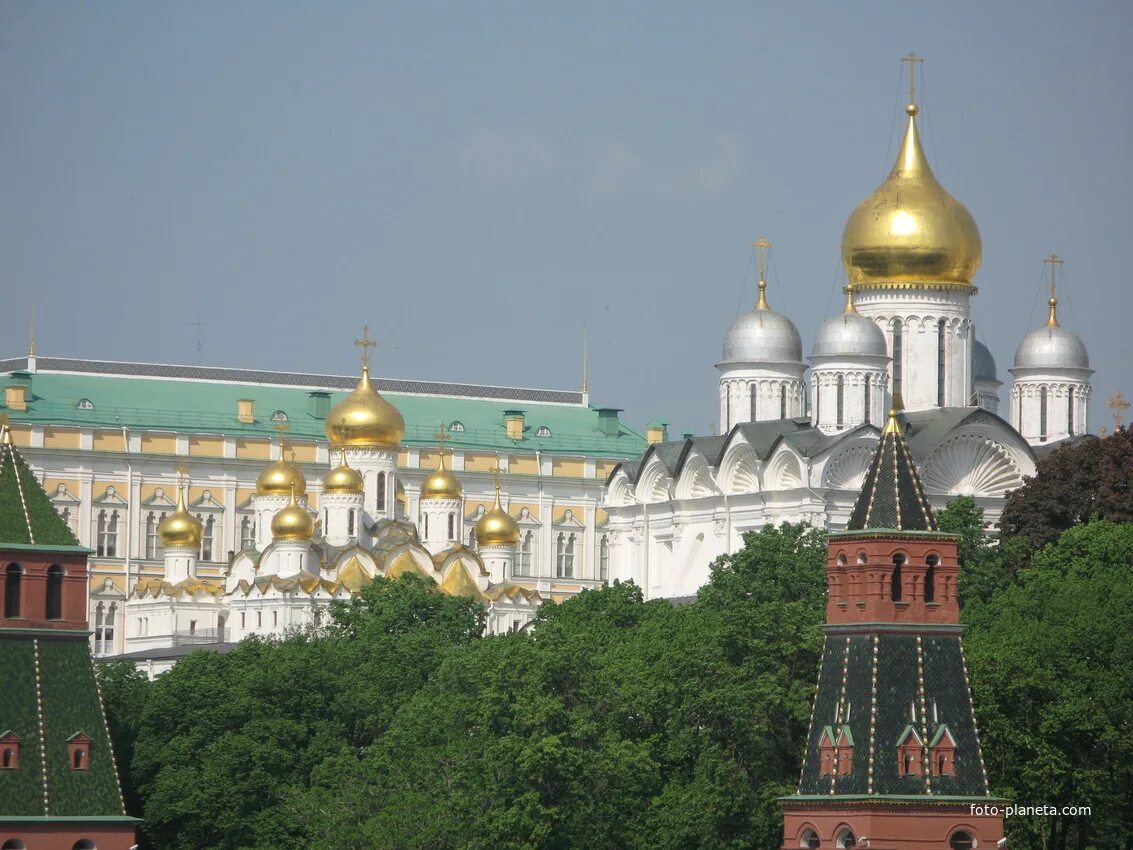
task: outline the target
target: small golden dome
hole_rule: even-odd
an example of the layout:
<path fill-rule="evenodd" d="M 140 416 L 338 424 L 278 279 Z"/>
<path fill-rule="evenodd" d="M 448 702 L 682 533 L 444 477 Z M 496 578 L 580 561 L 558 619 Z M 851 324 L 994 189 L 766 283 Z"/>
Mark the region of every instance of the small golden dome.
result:
<path fill-rule="evenodd" d="M 297 503 L 294 489 L 292 490 L 289 504 L 275 514 L 271 522 L 271 530 L 274 541 L 308 540 L 312 537 L 314 530 L 314 521 L 306 509 Z"/>
<path fill-rule="evenodd" d="M 301 471 L 292 463 L 284 459 L 285 446 L 281 445 L 279 459 L 264 469 L 258 477 L 256 483 L 256 495 L 275 495 L 286 496 L 290 494 L 293 486 L 296 493 L 306 493 L 306 481 Z"/>
<path fill-rule="evenodd" d="M 333 493 L 360 494 L 364 493 L 364 481 L 361 473 L 351 467 L 346 463 L 345 454 L 343 454 L 340 464 L 325 475 L 323 479 L 323 492 L 328 494 Z"/>
<path fill-rule="evenodd" d="M 325 430 L 332 447 L 397 447 L 404 435 L 405 423 L 399 411 L 380 395 L 370 380 L 368 366 L 364 366 L 361 378 L 353 391 L 327 414 Z"/>
<path fill-rule="evenodd" d="M 462 498 L 462 486 L 457 478 L 445 467 L 443 451 L 437 469 L 425 479 L 422 485 L 420 499 L 425 500 L 439 500 L 443 499 L 458 500 Z"/>
<path fill-rule="evenodd" d="M 520 539 L 520 529 L 515 519 L 503 509 L 500 501 L 499 490 L 497 485 L 494 506 L 477 521 L 475 528 L 476 543 L 479 547 L 492 546 L 514 546 Z"/>
<path fill-rule="evenodd" d="M 909 105 L 907 130 L 893 169 L 878 189 L 855 209 L 847 221 L 842 238 L 843 265 L 853 287 L 906 286 L 911 283 L 970 285 L 982 259 L 982 241 L 975 221 L 965 206 L 950 195 L 935 178 L 920 143 L 916 125 L 916 106 Z"/>
<path fill-rule="evenodd" d="M 199 548 L 201 544 L 203 533 L 202 523 L 187 510 L 182 487 L 178 484 L 178 501 L 175 511 L 162 519 L 158 526 L 158 535 L 163 547 Z"/>

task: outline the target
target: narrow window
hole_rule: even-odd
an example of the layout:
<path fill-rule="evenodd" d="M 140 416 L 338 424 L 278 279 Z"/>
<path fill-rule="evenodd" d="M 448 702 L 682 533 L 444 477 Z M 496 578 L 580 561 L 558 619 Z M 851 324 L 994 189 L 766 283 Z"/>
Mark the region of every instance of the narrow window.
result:
<path fill-rule="evenodd" d="M 355 509 L 348 510 L 348 536 L 354 536 L 355 532 Z M 426 516 L 426 537 L 427 535 L 427 518 Z"/>
<path fill-rule="evenodd" d="M 872 414 L 871 409 L 872 405 L 871 392 L 871 376 L 867 375 L 864 381 L 864 422 L 867 424 L 872 424 Z"/>
<path fill-rule="evenodd" d="M 196 635 L 197 622 L 196 620 L 191 620 L 189 624 L 189 635 Z"/>
<path fill-rule="evenodd" d="M 902 566 L 904 562 L 904 557 L 900 555 L 894 556 L 894 568 L 891 574 L 890 587 L 890 595 L 892 601 L 901 601 L 902 597 Z"/>
<path fill-rule="evenodd" d="M 1075 388 L 1071 387 L 1068 392 L 1067 425 L 1068 436 L 1074 436 L 1074 432 L 1075 424 L 1074 420 L 1075 396 Z"/>
<path fill-rule="evenodd" d="M 603 535 L 600 541 L 599 552 L 599 577 L 601 581 L 608 582 L 609 578 L 609 546 L 608 537 Z"/>
<path fill-rule="evenodd" d="M 272 626 L 277 628 L 278 624 L 278 612 L 274 610 L 272 612 Z"/>
<path fill-rule="evenodd" d="M 893 386 L 892 390 L 894 394 L 902 394 L 903 331 L 903 325 L 902 320 L 898 319 L 893 322 Z"/>
<path fill-rule="evenodd" d="M 821 382 L 819 377 L 815 377 L 813 381 L 814 395 L 814 420 L 816 423 L 820 421 L 821 407 Z"/>
<path fill-rule="evenodd" d="M 102 627 L 104 612 L 103 607 L 103 603 L 99 602 L 96 607 L 95 612 L 94 634 L 95 646 L 94 654 L 98 656 L 103 654 L 102 641 Z"/>
<path fill-rule="evenodd" d="M 18 564 L 9 564 L 6 569 L 5 578 L 5 594 L 4 617 L 9 618 L 18 618 L 20 614 L 22 569 Z"/>
<path fill-rule="evenodd" d="M 844 375 L 838 375 L 836 381 L 836 425 L 839 429 L 843 428 L 844 422 Z"/>
<path fill-rule="evenodd" d="M 943 407 L 945 403 L 946 350 L 946 321 L 942 318 L 938 323 L 938 347 L 937 378 L 938 387 L 937 398 L 937 407 Z"/>
<path fill-rule="evenodd" d="M 468 543 L 466 544 L 471 548 L 475 548 L 477 544 L 476 543 L 475 529 L 473 525 L 473 527 L 469 529 L 467 539 Z"/>
<path fill-rule="evenodd" d="M 96 538 L 96 552 L 97 556 L 102 557 L 106 556 L 107 540 L 107 516 L 105 510 L 100 510 L 97 515 Z"/>
<path fill-rule="evenodd" d="M 117 609 L 117 603 L 112 602 L 109 607 L 108 614 L 103 624 L 103 642 L 104 650 L 108 652 L 113 652 L 114 646 L 114 638 Z"/>
<path fill-rule="evenodd" d="M 107 534 L 106 557 L 117 557 L 117 547 L 118 531 L 119 515 L 117 511 L 113 511 L 108 519 Z"/>
<path fill-rule="evenodd" d="M 15 765 L 15 750 L 11 747 L 5 747 L 3 751 L 2 765 L 2 769 L 14 769 Z"/>
<path fill-rule="evenodd" d="M 254 523 L 251 517 L 245 516 L 241 521 L 240 531 L 241 545 L 242 549 L 249 549 L 254 548 L 255 540 L 255 532 Z"/>
<path fill-rule="evenodd" d="M 240 626 L 241 630 L 246 629 L 246 613 L 241 611 L 240 618 Z"/>
<path fill-rule="evenodd" d="M 575 534 L 560 533 L 557 540 L 557 551 L 556 576 L 560 578 L 569 578 L 573 577 Z"/>
<path fill-rule="evenodd" d="M 939 559 L 934 555 L 927 558 L 927 568 L 924 580 L 924 599 L 926 603 L 930 603 L 935 602 L 935 572 Z"/>
<path fill-rule="evenodd" d="M 202 561 L 209 561 L 213 560 L 215 520 L 214 516 L 210 516 L 203 522 L 203 531 L 201 553 L 200 557 Z"/>
<path fill-rule="evenodd" d="M 48 569 L 47 578 L 45 608 L 45 618 L 49 620 L 62 618 L 62 591 L 64 571 L 63 567 L 57 564 L 52 566 Z"/>
<path fill-rule="evenodd" d="M 256 615 L 256 624 L 257 628 L 262 628 L 262 612 L 257 610 Z"/>
<path fill-rule="evenodd" d="M 146 559 L 155 559 L 157 555 L 157 544 L 158 538 L 157 533 L 158 519 L 155 513 L 151 512 L 147 515 L 145 531 L 145 555 Z"/>
<path fill-rule="evenodd" d="M 731 384 L 724 384 L 725 400 L 725 414 L 722 433 L 727 433 L 730 429 L 732 412 L 731 411 Z"/>
<path fill-rule="evenodd" d="M 787 388 L 785 384 L 781 386 L 780 395 L 780 419 L 787 419 Z"/>
<path fill-rule="evenodd" d="M 455 520 L 455 514 L 450 513 L 447 518 L 447 540 L 454 540 Z"/>
<path fill-rule="evenodd" d="M 68 528 L 74 529 L 72 521 L 71 513 L 69 508 L 64 508 L 61 513 L 61 517 Z"/>
<path fill-rule="evenodd" d="M 750 385 L 750 397 L 749 401 L 750 407 L 749 417 L 752 422 L 758 421 L 757 418 L 757 387 L 754 383 Z"/>
<path fill-rule="evenodd" d="M 386 472 L 379 472 L 377 479 L 377 488 L 376 507 L 379 512 L 385 511 L 386 507 Z"/>
<path fill-rule="evenodd" d="M 1047 420 L 1048 406 L 1048 388 L 1044 386 L 1040 388 L 1040 395 L 1039 399 L 1040 407 L 1040 425 L 1039 436 L 1041 441 L 1047 440 L 1047 428 L 1048 424 Z"/>
<path fill-rule="evenodd" d="M 429 518 L 427 512 L 423 518 L 423 533 L 425 540 L 429 539 Z"/>
<path fill-rule="evenodd" d="M 84 752 L 80 749 L 75 749 L 73 756 L 73 769 L 77 770 L 84 769 L 85 765 Z"/>
<path fill-rule="evenodd" d="M 517 568 L 515 572 L 518 575 L 531 575 L 534 532 L 529 529 L 522 537 L 521 544 L 517 561 Z"/>

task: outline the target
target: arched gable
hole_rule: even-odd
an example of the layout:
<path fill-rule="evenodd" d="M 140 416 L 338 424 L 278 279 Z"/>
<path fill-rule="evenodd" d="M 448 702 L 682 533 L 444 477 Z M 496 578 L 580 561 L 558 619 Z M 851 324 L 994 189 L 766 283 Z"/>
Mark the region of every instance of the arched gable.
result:
<path fill-rule="evenodd" d="M 759 476 L 760 472 L 760 463 L 754 450 L 747 441 L 740 436 L 736 436 L 726 450 L 720 463 L 717 478 L 718 485 L 722 491 L 730 495 L 736 495 L 756 493 L 760 490 Z"/>
<path fill-rule="evenodd" d="M 700 452 L 693 451 L 687 455 L 679 476 L 673 488 L 675 499 L 694 499 L 712 496 L 718 492 L 707 460 Z"/>

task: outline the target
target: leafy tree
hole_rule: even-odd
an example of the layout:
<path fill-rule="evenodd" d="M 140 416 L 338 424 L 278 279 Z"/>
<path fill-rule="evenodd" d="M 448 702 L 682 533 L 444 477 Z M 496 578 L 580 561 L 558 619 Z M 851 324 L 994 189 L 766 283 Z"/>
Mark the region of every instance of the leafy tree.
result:
<path fill-rule="evenodd" d="M 1009 836 L 1023 845 L 1048 848 L 1133 847 L 1133 643 L 1133 525 L 1101 521 L 1067 530 L 1056 544 L 1036 554 L 1030 568 L 1019 573 L 1019 583 L 996 594 L 990 603 L 974 610 L 966 643 L 985 758 L 996 790 L 1020 805 L 1087 805 L 1093 808 L 1090 817 L 1015 818 L 1008 821 Z"/>
<path fill-rule="evenodd" d="M 1022 537 L 1035 549 L 1056 541 L 1061 533 L 1076 525 L 1096 519 L 1106 519 L 1118 522 L 1133 522 L 1133 433 L 1127 428 L 1119 428 L 1111 435 L 1103 439 L 1092 436 L 1054 450 L 1037 464 L 1036 475 L 1026 479 L 1024 485 L 1009 495 L 1000 522 L 1004 539 Z"/>
<path fill-rule="evenodd" d="M 127 811 L 132 816 L 140 817 L 142 813 L 142 801 L 138 794 L 131 769 L 135 745 L 149 693 L 150 683 L 146 675 L 138 670 L 132 662 L 123 661 L 97 665 L 96 671 L 100 690 L 107 719 Z"/>
<path fill-rule="evenodd" d="M 978 506 L 973 498 L 965 496 L 956 498 L 937 514 L 938 525 L 942 531 L 959 535 L 958 556 L 961 569 L 958 584 L 959 599 L 963 610 L 974 604 L 986 603 L 996 592 L 1013 584 L 1019 570 L 1030 555 L 1030 546 L 1024 539 L 1014 538 L 999 541 L 987 533 L 983 509 Z"/>

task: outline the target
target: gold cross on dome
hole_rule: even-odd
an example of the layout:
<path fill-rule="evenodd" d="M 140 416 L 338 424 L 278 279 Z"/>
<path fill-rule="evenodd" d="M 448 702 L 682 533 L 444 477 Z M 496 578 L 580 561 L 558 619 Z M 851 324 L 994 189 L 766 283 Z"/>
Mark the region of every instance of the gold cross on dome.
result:
<path fill-rule="evenodd" d="M 916 55 L 914 51 L 907 55 L 901 58 L 902 63 L 909 62 L 909 105 L 915 105 L 915 69 L 918 62 L 923 64 L 924 58 Z"/>
<path fill-rule="evenodd" d="M 1107 406 L 1112 410 L 1115 426 L 1115 431 L 1122 426 L 1124 411 L 1128 409 L 1131 405 L 1125 398 L 1121 392 L 1117 391 L 1108 399 Z"/>
<path fill-rule="evenodd" d="M 190 470 L 182 461 L 175 469 L 178 476 L 178 488 L 182 487 L 188 477 Z"/>
<path fill-rule="evenodd" d="M 362 338 L 354 340 L 354 344 L 362 349 L 361 357 L 362 365 L 367 369 L 370 364 L 370 348 L 376 348 L 378 343 L 369 337 L 369 329 L 368 325 L 364 325 Z"/>
<path fill-rule="evenodd" d="M 497 462 L 487 470 L 493 474 L 494 484 L 495 489 L 498 497 L 500 490 L 500 475 L 501 471 L 497 458 Z"/>
<path fill-rule="evenodd" d="M 438 429 L 435 437 L 443 451 L 445 442 L 454 439 L 447 432 L 443 422 L 438 422 Z"/>

